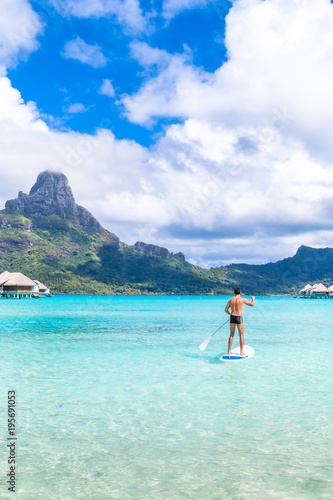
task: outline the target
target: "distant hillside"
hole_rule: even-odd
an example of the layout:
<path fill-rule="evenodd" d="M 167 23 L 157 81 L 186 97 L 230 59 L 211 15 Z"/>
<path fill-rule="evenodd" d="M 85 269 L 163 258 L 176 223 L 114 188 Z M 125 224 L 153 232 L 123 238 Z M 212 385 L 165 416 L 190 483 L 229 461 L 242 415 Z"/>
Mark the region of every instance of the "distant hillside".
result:
<path fill-rule="evenodd" d="M 285 294 L 292 293 L 300 288 L 307 282 L 322 282 L 328 285 L 333 284 L 333 249 L 317 249 L 301 246 L 294 257 L 263 265 L 237 264 L 206 270 L 186 262 L 183 253 L 172 254 L 166 248 L 139 242 L 131 247 L 120 241 L 116 235 L 104 229 L 91 213 L 75 203 L 74 197 L 66 177 L 62 174 L 45 171 L 41 173 L 28 195 L 20 191 L 16 199 L 7 201 L 4 210 L 0 211 L 0 271 L 19 271 L 48 285 L 54 293 L 105 294 L 119 293 L 124 294 L 159 293 L 171 294 L 229 294 L 235 286 L 241 286 L 244 292 L 250 294 Z"/>
<path fill-rule="evenodd" d="M 241 282 L 243 288 L 253 293 L 262 295 L 269 294 L 290 294 L 299 291 L 305 284 L 310 283 L 321 282 L 327 286 L 333 285 L 333 248 L 316 249 L 311 247 L 301 246 L 293 257 L 286 258 L 275 263 L 270 263 L 262 265 L 234 264 L 214 270 L 219 276 L 219 273 L 226 274 L 233 283 Z"/>

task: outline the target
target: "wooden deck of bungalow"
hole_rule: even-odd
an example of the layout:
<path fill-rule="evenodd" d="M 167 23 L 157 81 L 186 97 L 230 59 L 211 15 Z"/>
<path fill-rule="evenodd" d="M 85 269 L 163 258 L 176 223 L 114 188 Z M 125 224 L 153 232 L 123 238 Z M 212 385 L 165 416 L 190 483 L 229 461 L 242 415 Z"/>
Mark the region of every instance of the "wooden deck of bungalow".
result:
<path fill-rule="evenodd" d="M 313 299 L 311 300 L 318 299 L 332 299 L 333 297 L 332 295 L 318 295 L 314 296 L 300 296 L 300 298 L 309 299 Z"/>
<path fill-rule="evenodd" d="M 35 293 L 36 292 L 28 291 L 5 291 L 0 289 L 0 294 L 1 298 L 12 299 L 10 298 L 15 298 L 19 299 L 24 298 L 32 298 Z"/>

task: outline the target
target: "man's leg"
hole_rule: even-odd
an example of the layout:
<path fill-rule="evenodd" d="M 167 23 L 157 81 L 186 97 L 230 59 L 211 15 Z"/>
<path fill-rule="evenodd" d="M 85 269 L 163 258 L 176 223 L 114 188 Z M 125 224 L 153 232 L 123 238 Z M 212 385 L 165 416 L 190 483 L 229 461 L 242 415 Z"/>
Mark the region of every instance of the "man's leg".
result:
<path fill-rule="evenodd" d="M 240 355 L 246 355 L 243 350 L 244 348 L 244 324 L 242 323 L 237 325 L 240 339 Z"/>
<path fill-rule="evenodd" d="M 226 354 L 230 355 L 231 353 L 231 349 L 233 341 L 233 339 L 235 331 L 235 324 L 231 323 L 230 324 L 230 334 L 228 342 L 228 353 Z"/>

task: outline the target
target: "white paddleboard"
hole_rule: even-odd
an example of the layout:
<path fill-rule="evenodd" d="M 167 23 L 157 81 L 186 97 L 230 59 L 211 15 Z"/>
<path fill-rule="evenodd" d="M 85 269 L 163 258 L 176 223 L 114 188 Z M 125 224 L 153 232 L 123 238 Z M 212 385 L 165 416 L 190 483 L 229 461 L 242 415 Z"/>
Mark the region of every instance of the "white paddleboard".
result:
<path fill-rule="evenodd" d="M 255 352 L 253 348 L 250 346 L 245 345 L 244 348 L 244 352 L 246 355 L 241 357 L 240 352 L 240 347 L 235 348 L 231 350 L 231 355 L 229 356 L 225 354 L 219 358 L 220 360 L 229 362 L 243 361 L 253 356 Z"/>

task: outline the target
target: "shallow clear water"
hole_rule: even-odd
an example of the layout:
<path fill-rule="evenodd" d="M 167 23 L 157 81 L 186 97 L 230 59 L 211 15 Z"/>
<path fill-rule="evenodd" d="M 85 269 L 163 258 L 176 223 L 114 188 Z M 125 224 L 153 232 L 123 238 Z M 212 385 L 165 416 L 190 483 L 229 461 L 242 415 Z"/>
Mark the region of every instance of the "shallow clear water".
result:
<path fill-rule="evenodd" d="M 197 347 L 224 322 L 226 297 L 99 297 L 58 296 L 40 300 L 0 300 L 1 326 L 1 429 L 2 451 L 0 485 L 0 498 L 11 498 L 6 486 L 7 460 L 6 398 L 8 389 L 17 391 L 17 499 L 134 499 L 138 500 L 219 499 L 245 500 L 270 499 L 333 499 L 332 458 L 332 362 L 333 300 L 304 300 L 288 298 L 258 298 L 255 307 L 245 309 L 245 343 L 254 347 L 256 356 L 241 363 L 223 363 L 217 358 L 227 350 L 228 324 L 214 337 L 204 353 Z"/>

